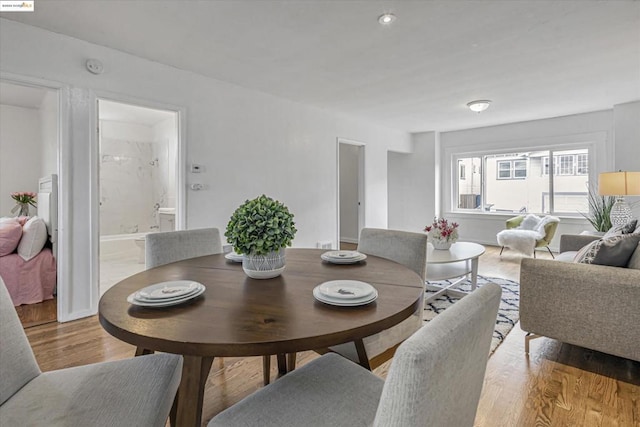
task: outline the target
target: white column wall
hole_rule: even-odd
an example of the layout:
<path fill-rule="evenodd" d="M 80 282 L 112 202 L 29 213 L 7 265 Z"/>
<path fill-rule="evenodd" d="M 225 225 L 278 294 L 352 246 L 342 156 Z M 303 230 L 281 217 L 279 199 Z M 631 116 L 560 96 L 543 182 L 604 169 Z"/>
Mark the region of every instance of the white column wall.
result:
<path fill-rule="evenodd" d="M 188 228 L 215 226 L 223 230 L 233 210 L 246 199 L 265 193 L 284 202 L 294 214 L 298 230 L 294 246 L 313 247 L 318 240 L 334 240 L 337 233 L 336 137 L 366 142 L 365 170 L 366 226 L 387 227 L 387 150 L 410 151 L 410 138 L 407 133 L 378 126 L 187 72 L 83 41 L 0 18 L 0 72 L 60 82 L 70 87 L 69 137 L 61 151 L 71 157 L 62 161 L 61 180 L 61 193 L 63 221 L 69 225 L 60 233 L 69 233 L 69 242 L 62 256 L 70 257 L 70 268 L 68 294 L 60 296 L 70 311 L 59 315 L 66 321 L 97 310 L 97 277 L 95 270 L 98 248 L 93 223 L 98 212 L 96 179 L 97 143 L 94 129 L 95 93 L 182 107 L 186 112 L 186 158 L 182 168 L 195 161 L 205 166 L 205 171 L 197 176 L 187 173 L 186 184 L 197 181 L 204 185 L 204 191 L 188 191 L 186 197 L 186 222 Z M 103 62 L 105 70 L 101 75 L 90 74 L 83 66 L 87 58 L 97 58 Z"/>
<path fill-rule="evenodd" d="M 439 192 L 438 183 L 438 159 L 437 134 L 433 132 L 412 134 L 413 146 L 413 153 L 388 152 L 389 210 L 389 228 L 415 232 L 422 232 L 425 226 L 431 223 L 433 219 L 438 213 L 436 202 Z"/>

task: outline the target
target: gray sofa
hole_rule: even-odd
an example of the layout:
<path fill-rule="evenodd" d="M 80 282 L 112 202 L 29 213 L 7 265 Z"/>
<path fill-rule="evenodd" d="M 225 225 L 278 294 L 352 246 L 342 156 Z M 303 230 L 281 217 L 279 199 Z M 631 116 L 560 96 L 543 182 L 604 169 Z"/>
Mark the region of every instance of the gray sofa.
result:
<path fill-rule="evenodd" d="M 560 242 L 560 260 L 522 259 L 520 281 L 520 314 L 521 328 L 528 333 L 552 338 L 568 343 L 633 360 L 640 361 L 640 244 L 636 249 L 626 268 L 564 262 L 572 259 L 571 251 L 576 251 L 599 237 L 580 235 L 562 235 Z"/>

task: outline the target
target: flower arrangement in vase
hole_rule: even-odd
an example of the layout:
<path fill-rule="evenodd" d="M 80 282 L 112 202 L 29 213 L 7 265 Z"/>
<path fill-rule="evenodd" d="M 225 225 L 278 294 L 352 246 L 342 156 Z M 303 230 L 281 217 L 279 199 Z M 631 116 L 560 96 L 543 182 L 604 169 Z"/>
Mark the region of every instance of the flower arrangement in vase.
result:
<path fill-rule="evenodd" d="M 458 238 L 458 224 L 454 222 L 450 223 L 444 218 L 438 218 L 436 217 L 431 225 L 425 227 L 424 231 L 428 234 L 429 241 L 433 244 L 434 248 L 440 250 L 446 250 L 450 248 L 452 244 L 456 242 Z"/>
<path fill-rule="evenodd" d="M 35 199 L 37 194 L 33 192 L 14 192 L 10 194 L 11 198 L 16 201 L 16 206 L 11 210 L 12 214 L 19 210 L 17 216 L 29 216 L 29 206 L 36 207 Z"/>
<path fill-rule="evenodd" d="M 225 236 L 228 242 L 233 246 L 236 253 L 243 254 L 243 269 L 249 277 L 261 279 L 276 277 L 284 270 L 285 262 L 284 248 L 290 245 L 297 231 L 292 215 L 286 206 L 280 202 L 269 197 L 263 195 L 255 199 L 246 201 L 238 207 L 231 217 L 226 229 Z"/>

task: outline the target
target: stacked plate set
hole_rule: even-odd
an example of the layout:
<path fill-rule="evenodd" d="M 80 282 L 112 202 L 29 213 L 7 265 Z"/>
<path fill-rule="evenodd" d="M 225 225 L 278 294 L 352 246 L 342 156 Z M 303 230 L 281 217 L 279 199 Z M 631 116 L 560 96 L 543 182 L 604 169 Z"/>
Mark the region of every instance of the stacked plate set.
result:
<path fill-rule="evenodd" d="M 353 280 L 333 280 L 321 284 L 315 287 L 313 291 L 313 296 L 319 301 L 330 305 L 341 306 L 356 306 L 365 305 L 375 301 L 378 296 L 377 290 L 371 285 L 365 282 Z"/>
<path fill-rule="evenodd" d="M 173 281 L 163 282 L 148 286 L 128 296 L 127 301 L 134 305 L 146 307 L 164 307 L 171 306 L 183 303 L 199 296 L 206 290 L 205 286 L 197 282 L 186 280 Z"/>
<path fill-rule="evenodd" d="M 353 264 L 362 261 L 368 257 L 364 254 L 356 251 L 339 250 L 335 251 L 331 251 L 325 252 L 321 255 L 321 259 L 328 262 L 336 264 Z"/>

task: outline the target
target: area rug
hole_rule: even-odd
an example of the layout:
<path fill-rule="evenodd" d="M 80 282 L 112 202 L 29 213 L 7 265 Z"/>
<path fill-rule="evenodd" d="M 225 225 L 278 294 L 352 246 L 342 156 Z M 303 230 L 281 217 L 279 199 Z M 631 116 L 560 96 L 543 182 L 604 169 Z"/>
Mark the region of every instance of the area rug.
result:
<path fill-rule="evenodd" d="M 502 278 L 486 277 L 479 275 L 477 279 L 477 286 L 480 287 L 488 283 L 495 283 L 501 286 L 502 290 L 501 301 L 491 345 L 491 354 L 499 346 L 519 319 L 519 285 L 517 282 Z M 427 322 L 461 299 L 444 294 L 440 296 L 433 301 L 425 305 L 423 320 Z M 471 282 L 467 279 L 456 288 L 462 291 L 471 292 Z M 453 283 L 450 279 L 439 281 L 427 282 L 427 284 L 441 285 Z M 426 297 L 436 292 L 427 290 Z"/>

